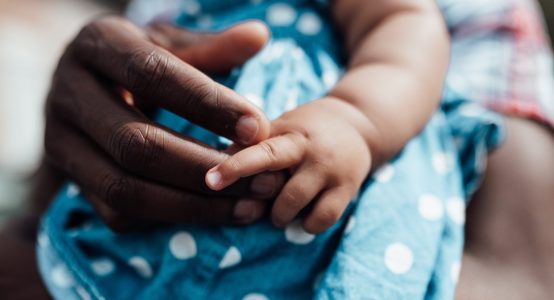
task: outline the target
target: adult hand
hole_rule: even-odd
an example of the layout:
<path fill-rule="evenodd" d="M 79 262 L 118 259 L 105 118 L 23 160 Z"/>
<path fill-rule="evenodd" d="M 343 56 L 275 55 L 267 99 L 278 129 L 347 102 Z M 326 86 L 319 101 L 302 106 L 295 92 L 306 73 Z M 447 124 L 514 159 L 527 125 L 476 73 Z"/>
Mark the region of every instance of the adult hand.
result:
<path fill-rule="evenodd" d="M 227 155 L 152 122 L 138 107 L 145 106 L 163 107 L 207 129 L 243 145 L 256 143 L 268 137 L 269 123 L 264 114 L 235 92 L 215 82 L 194 67 L 210 72 L 224 72 L 242 63 L 259 51 L 268 40 L 268 31 L 262 24 L 255 22 L 244 23 L 221 33 L 201 35 L 162 25 L 153 26 L 147 30 L 141 30 L 122 18 L 108 17 L 93 22 L 86 26 L 70 45 L 60 61 L 47 102 L 46 151 L 48 160 L 78 183 L 84 193 L 109 225 L 116 228 L 124 227 L 130 219 L 188 223 L 250 223 L 264 213 L 265 203 L 253 199 L 271 199 L 280 189 L 285 178 L 279 173 L 262 174 L 252 179 L 246 179 L 216 195 L 205 186 L 204 177 L 206 171 L 225 159 Z"/>

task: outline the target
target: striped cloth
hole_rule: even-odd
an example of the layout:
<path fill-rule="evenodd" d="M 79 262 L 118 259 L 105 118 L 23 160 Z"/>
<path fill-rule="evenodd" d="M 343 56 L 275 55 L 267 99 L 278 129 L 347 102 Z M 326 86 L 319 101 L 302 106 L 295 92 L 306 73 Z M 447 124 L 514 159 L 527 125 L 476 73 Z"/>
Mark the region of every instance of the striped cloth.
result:
<path fill-rule="evenodd" d="M 538 3 L 534 0 L 438 0 L 452 35 L 452 58 L 450 75 L 447 83 L 455 90 L 493 110 L 505 114 L 531 118 L 554 127 L 554 68 L 551 49 Z"/>

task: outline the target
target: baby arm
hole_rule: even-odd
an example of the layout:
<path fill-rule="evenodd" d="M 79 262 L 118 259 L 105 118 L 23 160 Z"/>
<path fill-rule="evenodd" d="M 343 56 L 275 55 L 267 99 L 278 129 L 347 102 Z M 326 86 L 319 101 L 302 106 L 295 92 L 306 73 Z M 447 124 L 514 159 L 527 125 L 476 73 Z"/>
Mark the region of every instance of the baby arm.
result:
<path fill-rule="evenodd" d="M 313 204 L 303 223 L 305 230 L 314 233 L 322 232 L 334 224 L 342 215 L 349 202 L 355 195 L 371 169 L 390 159 L 414 136 L 421 130 L 438 104 L 448 61 L 448 42 L 447 33 L 440 14 L 432 0 L 342 0 L 332 3 L 333 15 L 337 26 L 343 34 L 350 59 L 347 72 L 328 96 L 290 111 L 272 123 L 271 137 L 261 143 L 245 149 L 210 170 L 206 176 L 206 185 L 215 190 L 220 190 L 241 178 L 265 171 L 289 169 L 291 177 L 274 203 L 271 214 L 274 225 L 281 227 L 289 223 L 309 204 Z"/>

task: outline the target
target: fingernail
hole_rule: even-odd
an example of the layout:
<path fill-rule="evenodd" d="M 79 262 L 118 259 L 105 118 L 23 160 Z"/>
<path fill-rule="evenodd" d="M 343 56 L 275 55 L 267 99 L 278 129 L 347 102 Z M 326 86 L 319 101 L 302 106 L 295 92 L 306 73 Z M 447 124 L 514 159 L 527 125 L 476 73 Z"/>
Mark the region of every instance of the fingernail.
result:
<path fill-rule="evenodd" d="M 260 206 L 260 202 L 253 200 L 241 200 L 237 202 L 237 203 L 234 209 L 234 216 L 237 222 L 242 223 L 248 223 L 253 221 L 261 217 L 263 213 L 263 209 Z"/>
<path fill-rule="evenodd" d="M 273 196 L 275 191 L 276 179 L 274 174 L 263 173 L 263 174 L 258 175 L 252 180 L 250 188 L 252 193 L 258 196 L 264 197 L 268 197 Z"/>
<path fill-rule="evenodd" d="M 206 184 L 212 189 L 217 190 L 220 185 L 221 185 L 222 177 L 221 173 L 217 171 L 213 171 L 211 170 L 207 173 L 206 178 Z"/>
<path fill-rule="evenodd" d="M 259 130 L 259 126 L 257 121 L 254 117 L 248 116 L 244 116 L 239 119 L 237 125 L 236 130 L 238 138 L 242 143 L 246 144 L 250 144 L 254 140 L 257 135 Z"/>

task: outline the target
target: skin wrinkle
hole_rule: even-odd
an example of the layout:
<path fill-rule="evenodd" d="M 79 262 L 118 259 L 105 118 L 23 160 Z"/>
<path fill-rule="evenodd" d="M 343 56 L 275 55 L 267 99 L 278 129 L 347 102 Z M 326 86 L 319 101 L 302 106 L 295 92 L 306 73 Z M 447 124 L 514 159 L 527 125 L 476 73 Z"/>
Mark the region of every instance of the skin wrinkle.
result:
<path fill-rule="evenodd" d="M 35 234 L 39 215 L 46 209 L 47 205 L 55 195 L 57 187 L 63 182 L 56 170 L 47 165 L 43 165 L 37 184 L 41 188 L 35 189 L 32 207 L 37 207 L 34 211 L 26 212 L 25 218 L 14 220 L 8 224 L 1 233 L 3 243 L 0 257 L 3 270 L 2 274 L 6 274 L 10 281 L 21 281 L 20 285 L 4 287 L 1 283 L 1 290 L 8 295 L 6 299 L 10 299 L 9 295 L 20 295 L 27 291 L 34 290 L 40 292 L 31 299 L 49 298 L 41 284 L 36 269 L 34 252 Z M 551 299 L 552 289 L 548 284 L 540 286 L 527 285 L 528 282 L 519 280 L 506 282 L 494 280 L 507 274 L 516 273 L 522 273 L 522 269 L 514 261 L 502 262 L 504 269 L 492 269 L 487 272 L 481 272 L 464 264 L 461 280 L 461 290 L 465 291 L 469 290 L 465 283 L 487 288 L 487 294 L 494 298 L 498 298 L 502 292 L 506 293 L 506 286 L 516 290 L 521 294 L 513 293 L 509 296 L 519 295 L 524 298 L 534 294 L 538 290 L 546 290 L 551 292 L 543 295 L 542 299 Z M 513 212 L 527 210 L 534 213 L 549 212 L 542 207 L 533 206 L 532 201 L 521 202 L 514 198 L 510 203 L 517 204 L 513 210 L 501 209 L 492 209 L 486 206 L 474 211 L 470 216 L 480 215 L 491 224 L 497 223 L 499 217 L 493 214 L 499 212 L 505 214 L 506 220 L 518 220 L 522 216 Z M 506 156 L 503 160 L 491 161 L 491 169 L 495 166 L 512 166 L 513 160 Z M 547 235 L 542 235 L 542 240 L 537 236 L 537 245 L 531 245 L 523 250 L 529 250 L 532 246 L 533 250 L 549 249 L 539 242 L 549 239 Z M 79 152 L 74 153 L 68 152 L 61 160 L 60 166 L 70 162 Z M 505 208 L 506 201 L 513 197 L 513 193 L 506 195 L 506 198 L 496 197 L 501 207 Z M 489 265 L 486 257 L 478 257 L 475 265 L 480 266 Z M 465 298 L 470 299 L 481 299 L 486 298 L 483 293 L 477 293 Z M 537 232 L 530 232 L 530 228 L 525 228 L 521 231 L 523 236 L 534 234 L 541 235 Z M 492 198 L 479 201 L 472 200 L 472 203 L 491 203 Z M 531 157 L 538 163 L 542 163 L 541 155 Z M 511 171 L 500 173 L 502 174 L 518 175 L 522 172 L 515 172 Z M 216 220 L 215 214 L 209 213 L 205 216 Z M 554 195 L 550 192 L 545 199 L 554 199 Z M 544 150 L 543 157 L 554 157 Z M 193 197 L 192 202 L 207 200 Z M 226 210 L 222 206 L 214 205 L 215 210 L 221 209 Z M 491 236 L 500 239 L 502 235 L 492 234 Z M 545 266 L 544 261 L 538 261 L 537 265 Z M 509 222 L 519 228 L 519 222 Z M 75 172 L 68 172 L 71 177 L 75 177 Z M 54 177 L 59 179 L 54 182 L 49 181 Z M 473 223 L 472 218 L 468 218 L 468 223 Z M 54 86 L 65 83 L 55 82 Z M 528 174 L 535 174 L 534 169 Z M 213 199 L 214 204 L 220 199 Z M 194 211 L 194 207 L 190 207 L 190 211 Z M 232 211 L 227 210 L 230 217 Z M 512 232 L 507 228 L 504 232 Z M 521 145 L 531 145 L 525 142 Z M 60 70 L 60 74 L 67 70 Z M 483 274 L 492 276 L 487 278 Z M 525 174 L 520 174 L 526 179 Z M 91 201 L 98 204 L 97 200 Z M 513 234 L 508 238 L 514 238 Z M 552 176 L 546 178 L 551 180 Z M 24 272 L 22 277 L 20 271 Z M 228 206 L 232 208 L 232 203 Z M 509 248 L 504 250 L 509 252 Z M 549 257 L 545 253 L 544 257 Z M 487 281 L 487 285 L 482 284 Z M 201 150 L 209 152 L 205 149 Z"/>
<path fill-rule="evenodd" d="M 442 87 L 446 74 L 449 50 L 446 26 L 434 2 L 430 0 L 414 2 L 407 0 L 345 0 L 333 2 L 333 15 L 345 37 L 349 58 L 349 69 L 327 96 L 289 111 L 272 124 L 271 136 L 257 145 L 244 149 L 210 170 L 206 176 L 208 186 L 219 191 L 243 177 L 269 170 L 294 170 L 290 182 L 306 174 L 304 166 L 321 165 L 324 157 L 328 171 L 317 175 L 326 177 L 327 184 L 316 187 L 325 192 L 319 199 L 305 193 L 294 185 L 285 185 L 276 200 L 272 212 L 272 221 L 278 226 L 292 221 L 295 216 L 311 202 L 315 203 L 308 217 L 304 219 L 304 229 L 311 233 L 319 233 L 329 227 L 337 212 L 341 214 L 370 172 L 395 155 L 424 127 L 439 104 Z M 307 133 L 300 143 L 287 133 L 296 131 Z M 320 184 L 307 177 L 306 185 Z M 329 200 L 326 195 L 337 196 L 337 200 Z M 403 112 L 403 118 L 397 118 L 398 112 Z M 336 147 L 337 143 L 349 147 Z M 416 31 L 405 30 L 417 27 Z M 392 84 L 390 78 L 396 78 Z M 356 183 L 353 188 L 351 181 Z"/>

